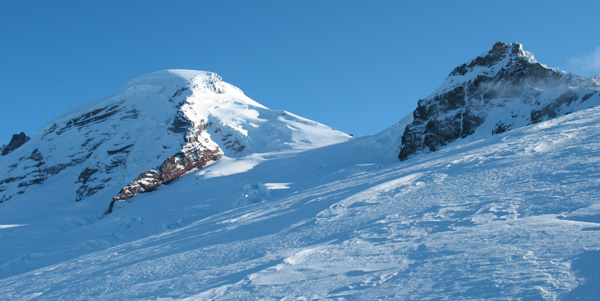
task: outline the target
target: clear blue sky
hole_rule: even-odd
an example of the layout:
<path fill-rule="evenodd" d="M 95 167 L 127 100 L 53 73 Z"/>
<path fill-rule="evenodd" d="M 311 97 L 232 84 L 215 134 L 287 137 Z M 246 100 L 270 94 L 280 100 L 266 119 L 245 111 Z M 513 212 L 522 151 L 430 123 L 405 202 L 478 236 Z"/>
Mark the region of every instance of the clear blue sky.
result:
<path fill-rule="evenodd" d="M 177 68 L 214 71 L 257 101 L 272 109 L 283 109 L 356 135 L 374 134 L 395 123 L 415 108 L 418 99 L 429 95 L 444 79 L 454 67 L 490 49 L 496 41 L 521 42 L 542 64 L 588 75 L 600 73 L 600 42 L 598 38 L 600 1 L 419 1 L 237 1 L 52 1 L 2 0 L 0 4 L 0 144 L 8 143 L 13 133 L 24 131 L 31 136 L 45 123 L 66 110 L 108 95 L 122 88 L 132 78 L 159 70 Z"/>

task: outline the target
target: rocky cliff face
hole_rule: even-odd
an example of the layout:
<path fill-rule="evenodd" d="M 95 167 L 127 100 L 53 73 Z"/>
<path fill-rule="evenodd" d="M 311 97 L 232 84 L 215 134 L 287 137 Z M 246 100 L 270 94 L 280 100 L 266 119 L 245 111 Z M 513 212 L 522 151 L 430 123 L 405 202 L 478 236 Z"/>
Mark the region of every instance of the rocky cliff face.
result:
<path fill-rule="evenodd" d="M 600 85 L 597 79 L 580 76 L 549 68 L 537 62 L 532 54 L 523 50 L 522 45 L 517 43 L 507 44 L 497 42 L 490 51 L 454 69 L 440 88 L 427 98 L 419 100 L 417 107 L 413 113 L 413 121 L 406 127 L 402 137 L 402 146 L 398 156 L 401 161 L 416 153 L 433 151 L 456 140 L 474 135 L 481 137 L 498 134 L 511 129 L 542 121 L 600 104 Z"/>
<path fill-rule="evenodd" d="M 26 136 L 25 132 L 21 132 L 21 133 L 13 135 L 11 140 L 8 145 L 2 147 L 0 155 L 4 156 L 12 152 L 18 148 L 29 140 L 30 140 L 30 137 Z"/>

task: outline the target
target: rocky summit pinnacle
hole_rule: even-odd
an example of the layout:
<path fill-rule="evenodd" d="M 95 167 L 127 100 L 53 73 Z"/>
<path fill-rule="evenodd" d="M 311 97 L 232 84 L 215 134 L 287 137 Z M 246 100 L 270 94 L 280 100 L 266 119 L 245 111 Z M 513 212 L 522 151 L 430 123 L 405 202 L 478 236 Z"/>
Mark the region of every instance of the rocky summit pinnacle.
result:
<path fill-rule="evenodd" d="M 578 110 L 584 109 L 600 103 L 599 89 L 600 85 L 596 79 L 569 73 L 549 68 L 537 62 L 531 53 L 523 50 L 523 46 L 518 43 L 507 44 L 498 41 L 489 51 L 455 68 L 440 87 L 432 95 L 418 101 L 417 107 L 413 113 L 413 120 L 403 131 L 401 149 L 398 156 L 400 160 L 405 160 L 410 156 L 418 152 L 435 151 L 441 147 L 458 139 L 463 139 L 473 135 L 483 137 L 546 120 Z"/>
<path fill-rule="evenodd" d="M 466 63 L 456 68 L 450 75 L 464 75 L 468 72 L 473 70 L 473 68 L 478 67 L 491 67 L 496 64 L 500 63 L 503 60 L 508 57 L 522 57 L 531 60 L 535 60 L 532 54 L 523 50 L 523 44 L 515 43 L 506 44 L 502 42 L 498 42 L 493 45 L 491 50 L 485 54 L 474 59 L 467 65 Z"/>
<path fill-rule="evenodd" d="M 4 156 L 12 152 L 21 146 L 30 139 L 24 132 L 22 132 L 18 134 L 14 134 L 8 145 L 5 146 L 2 150 L 1 155 Z"/>

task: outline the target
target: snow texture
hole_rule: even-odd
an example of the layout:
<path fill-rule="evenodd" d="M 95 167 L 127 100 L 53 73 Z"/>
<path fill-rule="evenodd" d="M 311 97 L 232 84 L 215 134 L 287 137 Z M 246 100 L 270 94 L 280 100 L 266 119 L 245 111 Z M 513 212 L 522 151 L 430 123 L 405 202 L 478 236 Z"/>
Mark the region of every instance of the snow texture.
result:
<path fill-rule="evenodd" d="M 45 216 L 34 217 L 8 202 L 2 208 L 2 223 L 19 224 L 26 220 L 29 225 L 0 229 L 4 247 L 0 295 L 4 299 L 151 299 L 155 298 L 226 299 L 338 299 L 523 299 L 594 298 L 597 293 L 598 254 L 600 250 L 600 177 L 600 108 L 593 108 L 467 144 L 460 144 L 400 163 L 381 160 L 387 150 L 368 147 L 381 136 L 371 136 L 296 154 L 265 156 L 261 162 L 248 171 L 209 179 L 200 174 L 183 177 L 177 183 L 158 190 L 108 216 L 85 216 L 82 208 L 66 210 L 67 206 L 47 208 Z M 205 168 L 218 169 L 222 161 Z M 252 200 L 240 204 L 246 195 Z"/>
<path fill-rule="evenodd" d="M 133 79 L 121 92 L 61 115 L 41 129 L 30 141 L 0 159 L 0 243 L 0 300 L 73 300 L 186 299 L 190 300 L 285 299 L 417 300 L 426 299 L 528 300 L 596 299 L 600 291 L 600 202 L 600 107 L 579 108 L 568 115 L 533 124 L 523 124 L 497 135 L 477 134 L 453 142 L 433 153 L 420 154 L 400 163 L 396 158 L 405 128 L 414 121 L 412 114 L 378 134 L 351 139 L 348 135 L 285 111 L 270 111 L 209 71 L 167 70 Z M 194 142 L 222 152 L 222 157 L 167 184 L 117 204 L 112 214 L 104 215 L 109 202 L 124 185 L 189 145 L 189 133 L 196 134 Z"/>
<path fill-rule="evenodd" d="M 346 141 L 350 136 L 313 121 L 308 120 L 285 111 L 270 110 L 244 95 L 241 90 L 225 82 L 217 75 L 210 72 L 186 70 L 166 70 L 142 76 L 133 80 L 122 90 L 110 96 L 63 114 L 47 124 L 29 142 L 0 159 L 0 202 L 15 202 L 22 206 L 34 199 L 44 198 L 48 195 L 57 196 L 44 202 L 44 206 L 53 207 L 84 200 L 103 206 L 119 193 L 120 189 L 133 181 L 142 173 L 158 168 L 164 162 L 180 153 L 211 151 L 227 158 L 248 157 L 242 161 L 246 163 L 211 176 L 224 175 L 243 171 L 260 161 L 262 155 L 274 152 L 295 152 Z M 149 185 L 152 179 L 141 179 L 139 183 Z"/>

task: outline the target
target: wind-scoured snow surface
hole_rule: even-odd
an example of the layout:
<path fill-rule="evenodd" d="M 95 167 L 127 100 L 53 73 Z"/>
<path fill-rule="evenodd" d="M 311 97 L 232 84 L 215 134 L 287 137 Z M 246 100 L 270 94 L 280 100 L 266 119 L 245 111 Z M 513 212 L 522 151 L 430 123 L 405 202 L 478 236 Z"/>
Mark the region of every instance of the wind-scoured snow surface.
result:
<path fill-rule="evenodd" d="M 4 227 L 0 229 L 3 251 L 0 299 L 98 299 L 111 300 L 173 298 L 208 299 L 452 299 L 595 299 L 600 291 L 600 203 L 600 108 L 596 107 L 480 140 L 453 144 L 434 153 L 419 155 L 401 163 L 389 161 L 392 141 L 398 137 L 410 118 L 382 133 L 292 155 L 282 152 L 240 158 L 228 157 L 147 194 L 137 196 L 110 215 L 102 218 L 74 218 L 49 206 L 47 215 L 56 215 L 55 224 L 44 230 L 36 228 L 36 219 L 12 207 L 13 200 L 2 205 Z M 237 160 L 253 166 L 244 172 L 228 172 Z M 74 206 L 87 206 L 82 201 Z"/>

